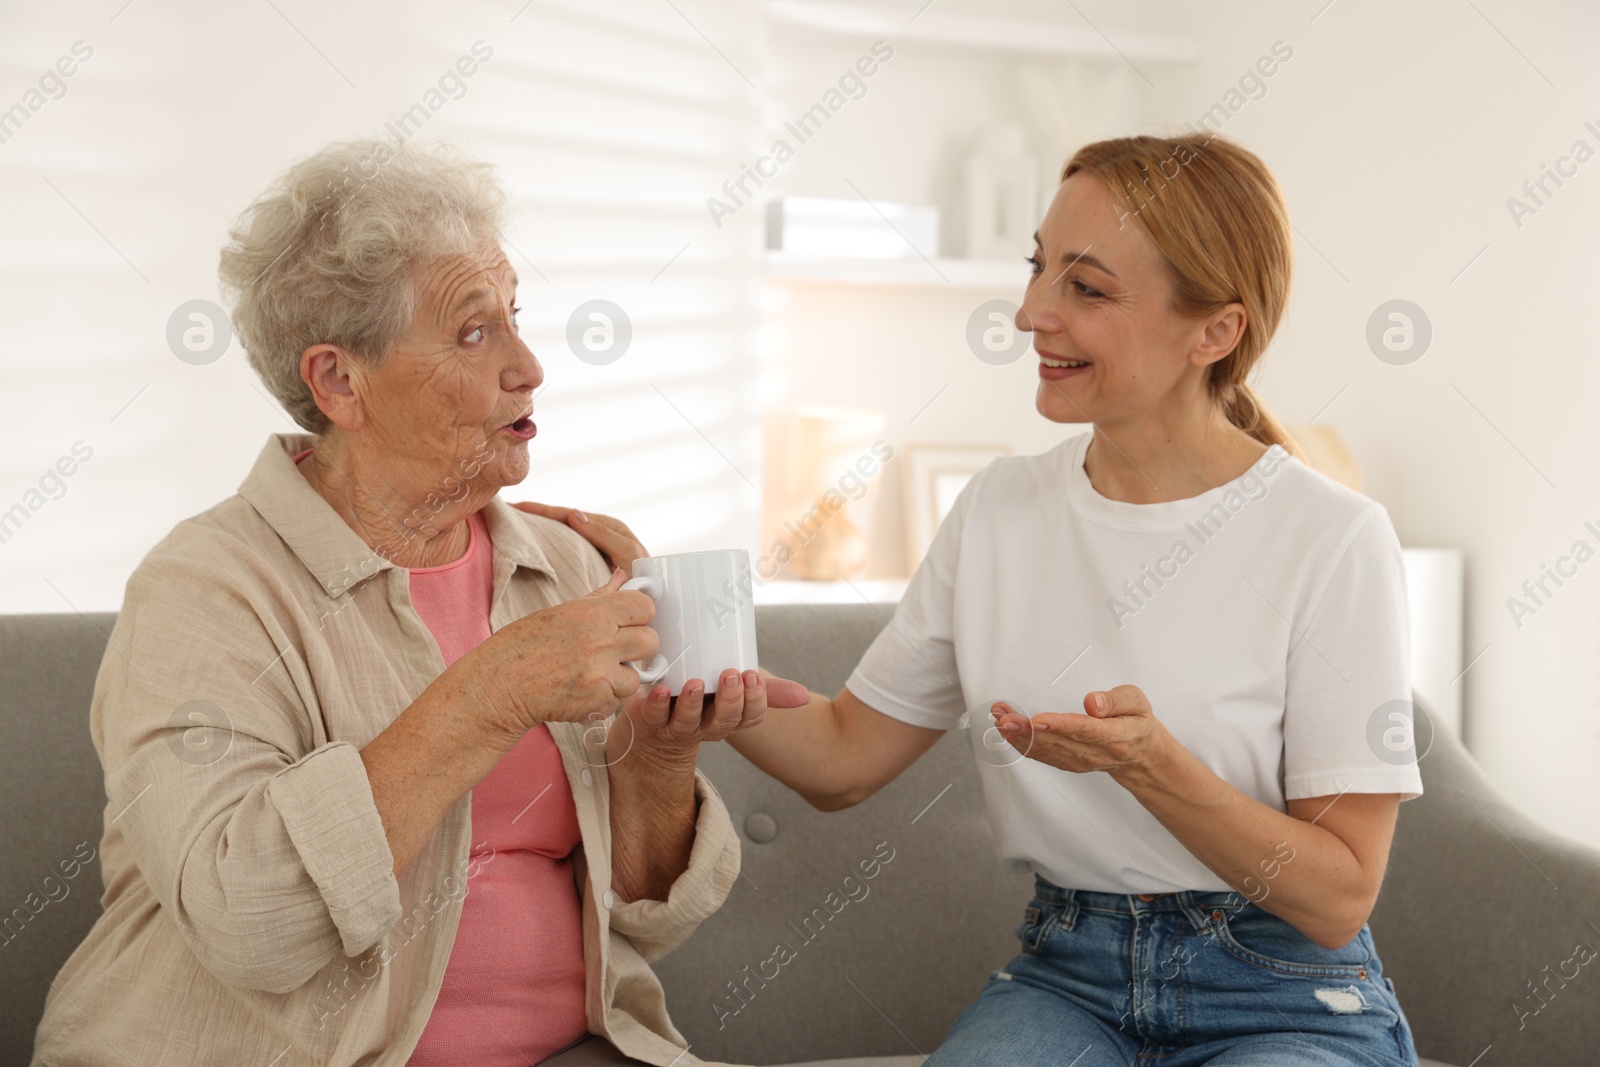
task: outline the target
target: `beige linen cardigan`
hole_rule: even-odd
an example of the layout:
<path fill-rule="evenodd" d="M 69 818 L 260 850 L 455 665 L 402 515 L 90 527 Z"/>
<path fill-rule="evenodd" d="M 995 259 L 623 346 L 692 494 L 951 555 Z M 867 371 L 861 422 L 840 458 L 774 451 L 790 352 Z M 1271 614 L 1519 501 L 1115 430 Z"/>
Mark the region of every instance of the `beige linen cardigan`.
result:
<path fill-rule="evenodd" d="M 90 721 L 109 796 L 101 849 L 105 912 L 54 981 L 36 1043 L 35 1065 L 402 1066 L 416 1044 L 440 988 L 470 877 L 470 793 L 450 810 L 410 867 L 398 879 L 359 753 L 445 669 L 439 650 L 409 599 L 408 573 L 372 551 L 299 473 L 291 457 L 314 442 L 305 434 L 271 436 L 237 495 L 181 523 L 151 550 L 132 575 L 95 686 Z M 680 943 L 723 902 L 739 869 L 739 843 L 719 794 L 697 773 L 698 818 L 690 863 L 663 901 L 622 901 L 612 892 L 608 776 L 598 723 L 551 723 L 575 800 L 582 842 L 578 855 L 589 1028 L 630 1056 L 658 1065 L 703 1063 L 686 1051 L 649 963 Z M 484 509 L 494 554 L 493 629 L 602 586 L 609 570 L 595 549 L 564 525 L 519 511 L 496 497 Z"/>

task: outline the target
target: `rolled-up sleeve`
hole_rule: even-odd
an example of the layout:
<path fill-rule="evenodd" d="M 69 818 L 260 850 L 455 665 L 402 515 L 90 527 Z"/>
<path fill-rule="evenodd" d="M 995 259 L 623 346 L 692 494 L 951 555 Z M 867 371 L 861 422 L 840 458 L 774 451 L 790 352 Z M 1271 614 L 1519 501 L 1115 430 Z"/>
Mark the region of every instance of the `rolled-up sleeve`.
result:
<path fill-rule="evenodd" d="M 399 916 L 401 908 L 397 884 L 392 874 L 393 860 L 358 749 L 345 742 L 333 742 L 318 749 L 269 781 L 269 802 L 282 821 L 298 861 L 317 888 L 329 919 L 337 930 L 345 956 L 353 956 L 368 949 Z"/>
<path fill-rule="evenodd" d="M 121 835 L 154 896 L 201 964 L 225 984 L 283 994 L 304 985 L 339 953 L 351 957 L 371 947 L 402 914 L 392 859 L 358 748 L 317 728 L 316 690 L 304 661 L 293 611 L 277 608 L 238 571 L 218 563 L 152 553 L 134 574 L 96 684 L 94 718 L 107 778 L 110 830 Z"/>
<path fill-rule="evenodd" d="M 704 920 L 722 906 L 740 870 L 740 844 L 723 800 L 705 776 L 696 771 L 695 790 L 699 807 L 689 864 L 673 883 L 665 900 L 646 899 L 617 903 L 610 911 L 610 928 L 628 939 L 638 953 L 648 962 L 658 959 L 686 940 Z"/>

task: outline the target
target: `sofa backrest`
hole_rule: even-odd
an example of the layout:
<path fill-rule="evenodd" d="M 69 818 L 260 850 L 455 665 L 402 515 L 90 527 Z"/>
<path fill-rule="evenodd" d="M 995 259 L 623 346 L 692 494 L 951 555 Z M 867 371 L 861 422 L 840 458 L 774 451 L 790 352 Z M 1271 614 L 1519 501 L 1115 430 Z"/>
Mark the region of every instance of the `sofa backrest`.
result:
<path fill-rule="evenodd" d="M 0 937 L 0 1065 L 27 1065 L 31 1057 L 34 1035 L 51 981 L 100 914 L 103 888 L 98 862 L 78 863 L 80 856 L 99 852 L 106 800 L 100 764 L 89 734 L 89 709 L 94 683 L 116 615 L 112 614 L 0 615 L 0 813 Z"/>
<path fill-rule="evenodd" d="M 1541 1067 L 1596 1067 L 1600 1054 L 1600 851 L 1557 835 L 1514 808 L 1455 737 L 1442 729 L 1419 759 L 1425 794 L 1402 805 L 1385 882 L 1370 922 L 1376 944 L 1414 1030 L 1421 1055 L 1458 1064 L 1535 1064 Z"/>
<path fill-rule="evenodd" d="M 873 799 L 845 812 L 821 814 L 753 768 L 727 746 L 708 746 L 701 763 L 726 800 L 744 847 L 744 869 L 724 908 L 658 966 L 674 1018 L 700 1057 L 758 1064 L 932 1050 L 993 969 L 1015 954 L 1013 931 L 1032 881 L 1004 871 L 993 852 L 967 735 L 951 734 Z M 1423 1055 L 1467 1065 L 1493 1044 L 1495 1062 L 1592 1067 L 1600 1044 L 1600 981 L 1588 966 L 1567 982 L 1576 944 L 1600 945 L 1600 854 L 1547 833 L 1511 807 L 1454 739 L 1441 732 L 1421 762 L 1426 795 L 1403 806 L 1385 888 L 1371 924 L 1389 976 L 1396 982 Z M 100 878 L 92 861 L 70 880 L 61 873 L 99 843 L 105 812 L 102 772 L 88 735 L 88 709 L 98 668 L 115 615 L 0 616 L 0 910 L 0 1067 L 27 1063 L 48 984 L 99 914 Z M 835 693 L 893 610 L 864 605 L 758 607 L 758 638 L 765 667 L 823 692 Z"/>

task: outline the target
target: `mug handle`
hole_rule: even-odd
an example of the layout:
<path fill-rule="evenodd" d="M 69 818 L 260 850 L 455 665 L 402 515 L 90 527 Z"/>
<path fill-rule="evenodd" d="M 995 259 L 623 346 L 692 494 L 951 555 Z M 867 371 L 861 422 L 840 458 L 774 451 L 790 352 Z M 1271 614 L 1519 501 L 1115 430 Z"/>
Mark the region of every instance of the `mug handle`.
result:
<path fill-rule="evenodd" d="M 642 665 L 637 661 L 630 661 L 630 665 L 634 667 L 638 673 L 642 685 L 652 685 L 665 676 L 670 664 L 664 655 L 658 652 L 648 664 Z M 623 584 L 619 591 L 637 590 L 643 592 L 653 600 L 658 602 L 663 592 L 663 586 L 660 579 L 651 575 L 644 575 L 631 579 Z"/>

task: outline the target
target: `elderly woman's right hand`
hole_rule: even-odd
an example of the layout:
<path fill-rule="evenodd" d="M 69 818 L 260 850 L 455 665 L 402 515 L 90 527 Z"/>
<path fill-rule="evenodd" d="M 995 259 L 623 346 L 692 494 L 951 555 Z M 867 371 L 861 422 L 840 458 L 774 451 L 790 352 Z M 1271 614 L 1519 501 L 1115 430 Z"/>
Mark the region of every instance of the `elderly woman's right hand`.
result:
<path fill-rule="evenodd" d="M 655 612 L 654 602 L 642 592 L 619 590 L 627 576 L 618 568 L 605 585 L 589 594 L 527 615 L 502 628 L 457 662 L 469 671 L 476 686 L 486 697 L 483 712 L 496 727 L 518 737 L 541 722 L 586 721 L 612 713 L 620 701 L 639 690 L 639 676 L 627 661 L 651 659 L 658 650 L 658 637 L 648 625 Z"/>

